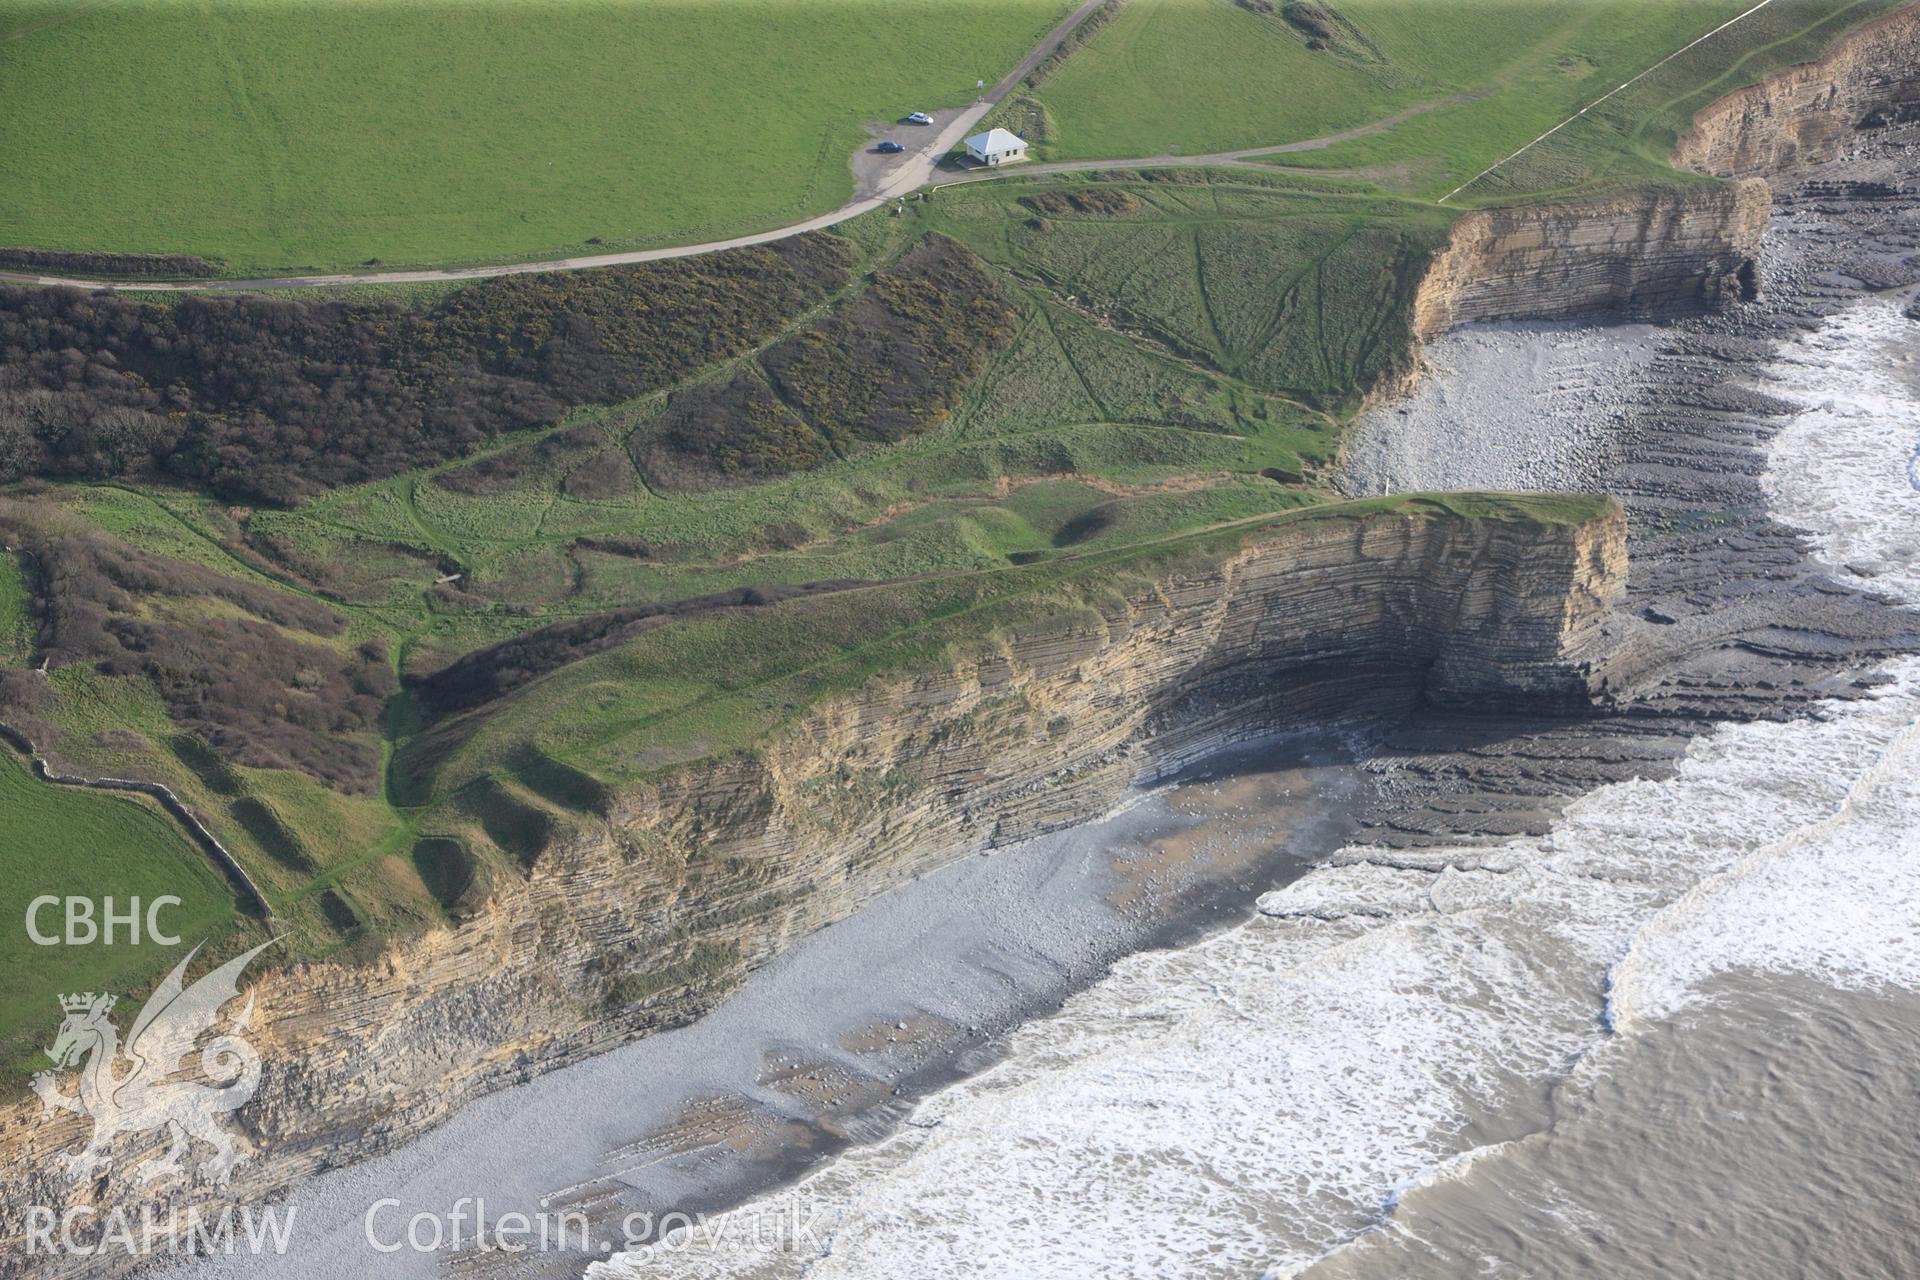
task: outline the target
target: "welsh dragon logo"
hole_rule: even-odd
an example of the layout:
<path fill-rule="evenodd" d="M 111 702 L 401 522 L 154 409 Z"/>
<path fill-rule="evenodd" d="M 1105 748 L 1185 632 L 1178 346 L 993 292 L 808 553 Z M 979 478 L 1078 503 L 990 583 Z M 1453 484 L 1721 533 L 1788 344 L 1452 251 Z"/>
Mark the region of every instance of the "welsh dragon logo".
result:
<path fill-rule="evenodd" d="M 91 993 L 60 996 L 65 1018 L 49 1054 L 60 1071 L 78 1065 L 78 1094 L 63 1093 L 53 1071 L 36 1074 L 31 1084 L 47 1109 L 84 1114 L 94 1121 L 93 1135 L 81 1151 L 60 1156 L 67 1174 L 77 1181 L 113 1164 L 112 1143 L 117 1136 L 170 1128 L 172 1143 L 162 1158 L 139 1167 L 138 1176 L 144 1181 L 178 1172 L 194 1138 L 215 1148 L 199 1167 L 201 1174 L 223 1187 L 244 1157 L 220 1120 L 252 1098 L 261 1077 L 260 1057 L 240 1033 L 248 1028 L 253 1010 L 253 995 L 225 1031 L 208 1042 L 199 1056 L 202 1071 L 213 1084 L 171 1079 L 227 1002 L 238 997 L 237 981 L 244 968 L 270 941 L 235 958 L 183 989 L 182 976 L 199 945 L 168 974 L 135 1018 L 123 1050 L 110 1015 L 117 997 Z"/>

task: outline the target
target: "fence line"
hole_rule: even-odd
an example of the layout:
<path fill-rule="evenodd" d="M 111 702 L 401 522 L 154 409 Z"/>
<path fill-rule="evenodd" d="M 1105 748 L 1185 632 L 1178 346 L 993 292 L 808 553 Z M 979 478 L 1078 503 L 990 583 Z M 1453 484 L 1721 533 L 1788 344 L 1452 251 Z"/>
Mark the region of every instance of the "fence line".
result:
<path fill-rule="evenodd" d="M 1692 41 L 1592 102 L 1512 153 L 1495 162 L 1439 199 L 1442 204 L 1509 161 L 1517 157 L 1579 118 L 1595 107 L 1621 92 L 1693 48 L 1771 4 L 1774 0 L 1761 0 L 1751 8 Z"/>

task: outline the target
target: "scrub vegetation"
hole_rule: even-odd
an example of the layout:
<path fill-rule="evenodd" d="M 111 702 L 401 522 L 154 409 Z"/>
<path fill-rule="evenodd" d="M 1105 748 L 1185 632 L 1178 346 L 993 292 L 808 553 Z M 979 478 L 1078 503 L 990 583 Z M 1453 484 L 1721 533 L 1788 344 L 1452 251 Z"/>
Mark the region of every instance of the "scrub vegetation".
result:
<path fill-rule="evenodd" d="M 593 272 L 508 277 L 484 282 L 418 306 L 343 303 L 321 298 L 195 297 L 164 303 L 33 288 L 0 288 L 0 350 L 20 352 L 0 370 L 0 478 L 75 476 L 96 479 L 178 476 L 242 501 L 290 502 L 315 491 L 462 456 L 502 433 L 551 424 L 573 405 L 639 396 L 762 340 L 844 283 L 845 251 L 832 237 L 805 236 L 723 254 Z"/>
<path fill-rule="evenodd" d="M 565 834 L 601 820 L 620 788 L 712 755 L 753 750 L 824 698 L 951 659 L 1012 629 L 1070 623 L 1176 563 L 1202 568 L 1273 526 L 1389 509 L 1549 524 L 1588 518 L 1595 499 L 1458 495 L 1343 504 L 1329 486 L 1344 427 L 1368 394 L 1410 372 L 1412 290 L 1464 202 L 1646 176 L 1684 104 L 1823 44 L 1839 27 L 1786 0 L 1709 61 L 1688 55 L 1447 207 L 1432 197 L 1595 90 L 1699 33 L 1719 4 L 1618 0 L 1611 6 L 1136 0 L 1118 8 L 1024 92 L 1057 155 L 1194 150 L 1280 142 L 1440 99 L 1391 129 L 1261 166 L 1111 168 L 965 184 L 775 245 L 637 267 L 427 287 L 164 298 L 0 289 L 0 714 L 72 771 L 163 781 L 195 809 L 261 885 L 291 956 L 353 959 L 470 913 Z M 0 855 L 51 879 L 90 874 L 147 835 L 86 826 L 71 806 L 165 829 L 207 889 L 205 928 L 252 929 L 199 852 L 135 802 L 57 791 L 0 767 Z M 270 238 L 310 219 L 317 247 L 346 227 L 479 254 L 521 243 L 487 217 L 363 219 L 352 201 L 385 199 L 381 164 L 322 218 L 287 194 L 327 185 L 292 169 L 274 141 L 194 180 L 244 191 L 232 217 Z M 175 18 L 139 5 L 0 9 L 0 48 L 168 26 Z M 397 43 L 437 30 L 502 44 L 461 73 L 464 84 L 526 36 L 526 76 L 500 91 L 554 93 L 549 38 L 506 9 L 494 33 L 425 8 L 393 26 Z M 16 160 L 7 131 L 38 137 L 35 112 L 0 124 L 0 155 L 46 177 L 0 192 L 0 228 L 28 208 L 74 208 L 84 191 L 47 156 L 83 154 L 93 125 Z M 127 202 L 98 206 L 114 250 L 215 253 L 223 227 L 192 201 L 142 203 L 193 234 L 131 234 Z M 312 30 L 313 11 L 274 8 L 249 28 L 222 4 L 197 10 L 243 67 Z M 640 6 L 663 21 L 709 23 L 661 58 L 725 63 L 758 1 L 734 6 Z M 890 46 L 919 48 L 967 9 L 884 6 Z M 1011 63 L 1061 8 L 1038 3 L 999 9 Z M 446 155 L 411 156 L 430 195 L 441 163 L 463 172 L 487 132 L 452 129 Z M 282 165 L 276 216 L 257 219 L 236 173 Z M 572 9 L 551 39 L 601 54 L 579 26 L 633 9 Z M 302 133 L 283 144 L 331 181 L 346 161 Z M 614 181 L 587 203 L 679 194 L 656 178 Z M 433 197 L 488 211 L 526 206 L 456 183 Z M 562 145 L 544 124 L 530 131 L 558 161 L 577 160 L 593 128 Z M 820 8 L 829 34 L 881 11 L 852 5 Z M 372 71 L 341 86 L 343 110 L 366 109 Z M 721 957 L 658 957 L 659 966 L 733 972 Z M 687 217 L 753 217 L 703 206 L 692 161 Z M 489 181 L 520 182 L 515 165 L 489 162 Z M 151 981 L 152 957 L 110 980 Z M 829 129 L 835 176 L 851 142 Z M 295 57 L 282 96 L 313 68 Z M 560 235 L 534 217 L 530 244 Z M 185 164 L 161 153 L 155 182 Z M 0 1050 L 17 1027 L 0 1007 Z M 856 92 L 898 94 L 882 76 Z"/>

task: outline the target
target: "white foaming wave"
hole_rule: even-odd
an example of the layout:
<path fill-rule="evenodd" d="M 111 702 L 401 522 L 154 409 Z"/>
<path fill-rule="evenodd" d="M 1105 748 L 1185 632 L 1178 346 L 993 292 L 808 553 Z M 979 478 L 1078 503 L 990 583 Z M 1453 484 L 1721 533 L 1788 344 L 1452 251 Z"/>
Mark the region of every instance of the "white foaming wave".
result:
<path fill-rule="evenodd" d="M 1702 879 L 1726 871 L 1782 824 L 1808 828 L 1826 820 L 1880 739 L 1845 706 L 1775 753 L 1737 735 L 1789 732 L 1794 726 L 1746 726 L 1702 741 L 1673 780 L 1617 784 L 1574 803 L 1551 835 L 1478 852 L 1483 869 L 1427 872 L 1369 864 L 1361 847 L 1260 900 L 1264 918 L 1183 951 L 1133 957 L 1055 1016 L 1024 1029 L 1000 1067 L 927 1100 L 901 1135 L 811 1178 L 797 1193 L 808 1205 L 827 1204 L 835 1224 L 831 1251 L 791 1263 L 811 1278 L 911 1274 L 1037 1276 L 1294 1273 L 1389 1213 L 1395 1198 L 1472 1149 L 1468 1119 L 1561 1077 L 1604 1036 L 1597 1018 L 1608 971 L 1644 923 Z M 589 1273 L 604 1277 L 747 1275 L 734 1260 L 640 1251 Z"/>
<path fill-rule="evenodd" d="M 895 1137 L 840 1158 L 788 1194 L 833 1222 L 825 1248 L 767 1259 L 645 1249 L 590 1268 L 590 1277 L 742 1277 L 1293 1275 L 1382 1218 L 1406 1189 L 1471 1168 L 1476 1118 L 1563 1077 L 1604 1041 L 1603 1010 L 1620 1026 L 1684 1006 L 1704 977 L 1734 966 L 1812 970 L 1845 981 L 1920 982 L 1920 850 L 1906 829 L 1920 812 L 1920 662 L 1902 663 L 1880 696 L 1830 705 L 1797 723 L 1727 726 L 1696 742 L 1672 778 L 1610 785 L 1572 804 L 1551 835 L 1473 852 L 1471 871 L 1372 866 L 1358 847 L 1261 901 L 1262 918 L 1183 951 L 1133 956 L 1055 1015 L 1022 1029 L 1002 1064 L 925 1101 Z M 1777 445 L 1768 483 L 1782 517 L 1812 528 L 1823 556 L 1872 567 L 1889 590 L 1920 592 L 1910 441 L 1889 440 L 1888 424 L 1920 419 L 1869 354 L 1902 335 L 1882 309 L 1839 319 L 1781 357 L 1770 390 L 1807 406 Z"/>
<path fill-rule="evenodd" d="M 1905 318 L 1898 299 L 1878 299 L 1826 321 L 1819 330 L 1787 348 L 1761 375 L 1763 389 L 1802 408 L 1772 445 L 1764 481 L 1773 515 L 1807 531 L 1823 560 L 1835 566 L 1873 571 L 1877 585 L 1912 603 L 1920 603 L 1920 404 L 1889 368 L 1916 359 L 1916 323 Z"/>
<path fill-rule="evenodd" d="M 1329 923 L 1309 916 L 1258 920 L 1182 951 L 1134 956 L 1056 1016 L 1023 1029 L 1003 1064 L 926 1101 L 900 1135 L 811 1177 L 795 1193 L 804 1203 L 831 1205 L 833 1244 L 824 1254 L 792 1259 L 787 1273 L 813 1277 L 922 1275 L 1055 1277 L 1291 1273 L 1379 1218 L 1392 1195 L 1472 1143 L 1463 1136 L 1474 1109 L 1496 1110 L 1514 1088 L 1555 1075 L 1592 1040 L 1593 977 L 1569 984 L 1564 959 L 1538 926 L 1566 907 L 1555 891 L 1569 881 L 1446 871 L 1445 909 L 1422 901 L 1389 918 Z M 656 1250 L 629 1254 L 588 1273 L 600 1277 L 766 1274 L 766 1265 Z M 1377 881 L 1378 869 L 1359 864 L 1318 869 L 1306 881 Z"/>
<path fill-rule="evenodd" d="M 830 1249 L 777 1266 L 645 1249 L 594 1268 L 593 1277 L 795 1274 L 822 1277 L 916 1274 L 1014 1276 L 1292 1274 L 1389 1212 L 1394 1198 L 1473 1146 L 1470 1121 L 1558 1078 L 1603 1035 L 1596 1018 L 1606 969 L 1641 920 L 1684 887 L 1680 866 L 1646 841 L 1609 863 L 1622 816 L 1612 807 L 1581 801 L 1555 835 L 1480 852 L 1485 869 L 1424 872 L 1368 864 L 1360 847 L 1261 899 L 1263 918 L 1182 951 L 1134 956 L 1056 1015 L 1021 1030 L 1001 1065 L 925 1101 L 901 1134 L 817 1173 L 794 1193 L 810 1207 L 826 1205 L 834 1224 Z M 1671 813 L 1698 806 L 1699 793 L 1631 783 L 1623 790 L 1663 795 Z M 1703 843 L 1715 868 L 1737 856 L 1739 831 Z"/>
<path fill-rule="evenodd" d="M 1619 1031 L 1637 1019 L 1667 1017 L 1697 997 L 1700 982 L 1716 973 L 1738 968 L 1815 973 L 1837 983 L 1893 982 L 1920 986 L 1920 839 L 1910 829 L 1920 810 L 1920 661 L 1906 660 L 1890 668 L 1896 681 L 1877 697 L 1831 707 L 1818 721 L 1722 727 L 1712 741 L 1724 749 L 1712 771 L 1717 782 L 1739 785 L 1713 788 L 1713 802 L 1751 814 L 1751 838 L 1717 869 L 1698 866 L 1707 875 L 1637 929 L 1609 981 L 1608 1020 Z M 1698 760 L 1691 757 L 1676 780 L 1685 794 Z M 1663 815 L 1676 824 L 1690 820 L 1684 806 Z"/>
<path fill-rule="evenodd" d="M 1724 873 L 1703 881 L 1641 931 L 1613 977 L 1612 1017 L 1667 1016 L 1691 1000 L 1705 977 L 1734 968 L 1812 973 L 1836 984 L 1920 986 L 1920 679 L 1920 662 L 1904 661 L 1889 667 L 1894 681 L 1877 699 L 1833 709 L 1824 725 L 1756 726 L 1721 732 L 1759 765 L 1793 776 L 1811 742 L 1839 750 L 1842 759 L 1816 758 L 1847 785 L 1824 820 L 1810 825 L 1785 823 Z M 1802 407 L 1774 442 L 1764 480 L 1775 517 L 1806 530 L 1824 561 L 1873 576 L 1874 585 L 1912 604 L 1920 604 L 1920 404 L 1889 368 L 1914 359 L 1915 329 L 1898 297 L 1878 299 L 1847 311 L 1781 352 L 1762 376 L 1767 391 Z"/>

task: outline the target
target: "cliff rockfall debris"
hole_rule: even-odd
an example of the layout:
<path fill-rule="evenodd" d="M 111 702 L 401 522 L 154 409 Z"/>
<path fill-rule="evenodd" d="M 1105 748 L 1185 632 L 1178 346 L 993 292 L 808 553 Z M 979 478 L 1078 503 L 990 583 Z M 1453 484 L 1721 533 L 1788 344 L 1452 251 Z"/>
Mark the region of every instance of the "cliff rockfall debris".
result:
<path fill-rule="evenodd" d="M 1483 831 L 1535 826 L 1553 799 L 1615 773 L 1655 770 L 1685 736 L 1663 717 L 1727 713 L 1775 677 L 1908 643 L 1857 594 L 1829 590 L 1803 572 L 1793 535 L 1742 506 L 1754 488 L 1745 405 L 1714 369 L 1764 333 L 1677 338 L 1674 373 L 1725 430 L 1701 437 L 1650 412 L 1634 428 L 1647 456 L 1631 476 L 1636 546 L 1652 553 L 1627 586 L 1627 523 L 1617 508 L 1573 523 L 1466 518 L 1436 507 L 1304 519 L 1275 528 L 1217 566 L 1166 572 L 1073 626 L 1017 635 L 945 672 L 882 684 L 819 708 L 768 748 L 614 793 L 601 816 L 565 830 L 461 926 L 403 943 L 370 967 L 306 963 L 259 981 L 257 1043 L 272 1069 L 243 1116 L 253 1151 L 229 1194 L 254 1203 L 311 1172 L 392 1148 L 478 1095 L 702 1013 L 749 969 L 897 884 L 964 855 L 1096 815 L 1129 785 L 1231 742 L 1282 728 L 1426 707 L 1430 714 L 1394 743 L 1374 830 L 1384 842 L 1422 843 L 1478 821 Z M 1751 295 L 1768 185 L 1742 181 L 1564 206 L 1480 211 L 1463 217 L 1420 285 L 1414 329 L 1427 337 L 1468 321 L 1572 315 L 1693 315 Z M 1826 57 L 1708 107 L 1677 156 L 1702 172 L 1774 179 L 1784 165 L 1841 154 L 1860 133 L 1897 125 L 1920 96 L 1919 10 L 1868 25 Z M 32 1204 L 205 1203 L 207 1188 L 142 1186 L 122 1176 L 76 1190 L 53 1171 L 83 1125 L 45 1120 L 35 1104 L 0 1111 L 0 1209 Z M 1791 622 L 1837 598 L 1854 638 L 1766 624 L 1778 601 L 1748 588 L 1771 571 L 1792 577 Z M 1464 749 L 1448 716 L 1461 708 L 1554 716 Z M 1622 695 L 1604 733 L 1585 732 L 1563 714 Z M 1759 566 L 1741 579 L 1724 572 L 1729 537 Z M 1626 592 L 1659 619 L 1622 620 Z M 1689 515 L 1710 506 L 1729 517 L 1716 524 Z"/>
<path fill-rule="evenodd" d="M 1727 95 L 1696 114 L 1692 128 L 1679 139 L 1672 161 L 1679 167 L 1728 178 L 1764 177 L 1779 185 L 1793 185 L 1792 169 L 1837 159 L 1888 127 L 1920 120 L 1920 7 L 1909 6 L 1858 29 L 1820 59 L 1795 67 Z"/>
<path fill-rule="evenodd" d="M 1497 320 L 1597 316 L 1666 318 L 1712 311 L 1757 291 L 1754 261 L 1770 208 L 1766 184 L 1750 181 L 1735 184 L 1662 189 L 1593 203 L 1488 209 L 1463 216 L 1424 277 L 1415 297 L 1414 330 L 1426 339 L 1461 324 Z"/>

